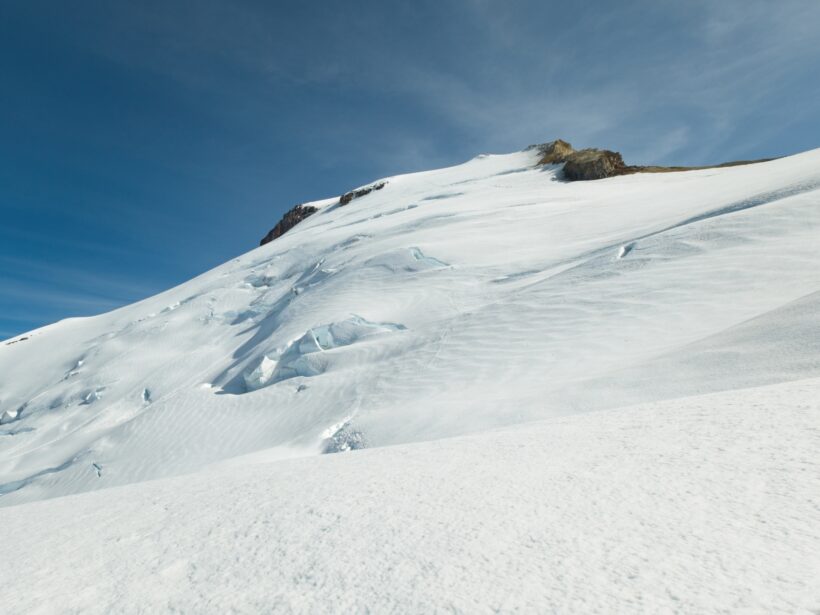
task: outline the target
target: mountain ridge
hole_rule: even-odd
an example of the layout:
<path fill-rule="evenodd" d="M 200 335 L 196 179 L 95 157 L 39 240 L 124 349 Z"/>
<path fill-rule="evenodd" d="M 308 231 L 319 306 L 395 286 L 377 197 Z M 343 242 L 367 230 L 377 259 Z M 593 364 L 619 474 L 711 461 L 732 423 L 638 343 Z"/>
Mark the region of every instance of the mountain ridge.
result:
<path fill-rule="evenodd" d="M 539 152 L 483 156 L 454 167 L 384 178 L 385 185 L 340 208 L 336 197 L 306 204 L 318 211 L 275 240 L 159 295 L 96 317 L 64 321 L 11 339 L 0 350 L 0 506 L 199 471 L 210 465 L 255 454 L 279 458 L 437 439 L 580 412 L 698 393 L 703 374 L 723 372 L 726 387 L 816 376 L 818 366 L 807 359 L 805 334 L 817 319 L 811 308 L 787 311 L 794 325 L 783 340 L 771 339 L 769 319 L 742 336 L 721 334 L 820 290 L 816 237 L 820 223 L 820 150 L 755 165 L 672 173 L 639 173 L 586 182 L 564 182 L 558 164 L 539 165 Z M 641 385 L 645 366 L 654 366 L 652 388 Z M 746 371 L 739 348 L 755 359 Z"/>
<path fill-rule="evenodd" d="M 771 161 L 776 159 L 741 160 L 706 166 L 669 166 L 647 165 L 626 165 L 620 152 L 605 149 L 591 148 L 576 150 L 566 141 L 559 138 L 553 141 L 529 146 L 523 151 L 536 150 L 540 156 L 535 165 L 561 165 L 562 177 L 567 181 L 590 181 L 628 174 L 645 173 L 678 172 L 745 165 Z M 301 202 L 286 212 L 280 220 L 261 240 L 259 245 L 264 245 L 278 238 L 305 219 L 318 211 L 316 207 Z M 337 205 L 344 206 L 356 199 L 383 188 L 388 183 L 384 180 L 378 180 L 340 195 Z"/>

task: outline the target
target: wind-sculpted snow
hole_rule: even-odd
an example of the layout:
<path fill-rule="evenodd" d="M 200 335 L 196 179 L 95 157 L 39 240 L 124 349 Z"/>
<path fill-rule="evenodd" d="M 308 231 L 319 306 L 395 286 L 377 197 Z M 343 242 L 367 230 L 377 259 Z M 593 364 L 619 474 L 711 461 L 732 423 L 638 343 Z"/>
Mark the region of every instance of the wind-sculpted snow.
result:
<path fill-rule="evenodd" d="M 257 366 L 248 374 L 242 376 L 247 390 L 251 391 L 292 378 L 317 376 L 327 370 L 334 358 L 339 359 L 338 354 L 331 358 L 328 352 L 380 334 L 404 329 L 403 325 L 390 323 L 371 323 L 357 316 L 353 316 L 340 322 L 315 327 L 308 330 L 303 336 L 292 342 L 280 353 L 273 353 L 273 358 L 269 355 L 264 355 Z"/>
<path fill-rule="evenodd" d="M 820 150 L 760 164 L 680 173 L 641 174 L 573 184 L 561 181 L 560 166 L 538 167 L 536 151 L 481 157 L 451 168 L 388 178 L 382 188 L 340 207 L 336 197 L 308 204 L 317 211 L 279 238 L 169 291 L 104 315 L 63 321 L 0 344 L 0 506 L 191 472 L 234 459 L 291 457 L 443 438 L 588 410 L 818 376 L 816 295 L 820 290 Z"/>
<path fill-rule="evenodd" d="M 404 271 L 407 272 L 412 272 L 443 267 L 447 267 L 447 264 L 439 260 L 425 255 L 417 248 L 411 248 L 388 253 L 381 254 L 365 262 L 365 266 L 378 266 L 383 267 L 392 272 Z"/>
<path fill-rule="evenodd" d="M 9 615 L 37 612 L 104 613 L 775 613 L 812 615 L 820 609 L 820 463 L 820 380 L 814 379 L 604 412 L 580 414 L 463 437 L 271 463 L 260 458 L 237 461 L 196 474 L 0 509 L 0 569 L 7 571 L 0 610 Z M 356 448 L 360 440 L 343 422 L 327 433 L 326 452 Z M 94 480 L 105 481 L 110 468 L 102 466 L 101 477 Z"/>

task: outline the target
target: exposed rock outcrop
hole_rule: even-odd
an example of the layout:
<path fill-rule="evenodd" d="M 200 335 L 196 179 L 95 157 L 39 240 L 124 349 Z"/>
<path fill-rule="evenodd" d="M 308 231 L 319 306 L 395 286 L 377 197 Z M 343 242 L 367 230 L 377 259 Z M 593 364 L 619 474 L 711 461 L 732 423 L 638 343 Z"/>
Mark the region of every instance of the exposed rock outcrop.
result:
<path fill-rule="evenodd" d="M 277 224 L 264 236 L 260 242 L 260 246 L 268 243 L 278 238 L 305 219 L 318 211 L 316 207 L 304 204 L 300 204 L 289 210 Z M 353 200 L 369 194 L 374 191 L 381 190 L 388 183 L 385 181 L 381 181 L 344 193 L 339 199 L 338 206 L 344 206 L 348 204 Z"/>
<path fill-rule="evenodd" d="M 620 153 L 608 150 L 590 149 L 585 149 L 573 153 L 567 156 L 563 168 L 564 178 L 569 181 L 585 181 L 605 178 L 635 172 L 635 170 L 625 164 Z"/>
<path fill-rule="evenodd" d="M 16 343 L 28 340 L 29 338 L 28 336 L 25 336 L 5 342 L 5 345 L 9 345 L 16 344 Z"/>
<path fill-rule="evenodd" d="M 369 194 L 374 191 L 380 190 L 388 183 L 385 181 L 381 181 L 343 194 L 339 200 L 339 205 L 344 206 L 348 204 L 353 200 Z"/>
<path fill-rule="evenodd" d="M 673 166 L 643 166 L 627 165 L 619 152 L 591 148 L 576 151 L 568 142 L 558 139 L 551 142 L 533 146 L 540 154 L 538 165 L 557 164 L 563 164 L 563 178 L 568 181 L 586 181 L 636 173 L 657 173 L 674 172 L 741 165 L 767 161 L 771 159 L 729 162 L 717 165 L 695 167 Z"/>
<path fill-rule="evenodd" d="M 260 246 L 268 243 L 281 236 L 300 222 L 318 211 L 318 208 L 308 205 L 300 204 L 288 211 L 283 217 L 263 238 L 260 242 Z"/>
<path fill-rule="evenodd" d="M 551 142 L 536 146 L 540 154 L 539 164 L 563 164 L 563 176 L 568 181 L 585 181 L 599 179 L 636 172 L 638 168 L 626 166 L 619 152 L 597 149 L 585 149 L 577 151 L 567 142 L 559 139 Z"/>
<path fill-rule="evenodd" d="M 619 152 L 610 150 L 593 148 L 575 150 L 570 143 L 561 139 L 529 147 L 539 152 L 538 165 L 563 165 L 562 174 L 565 181 L 589 181 L 636 173 L 660 173 L 724 167 L 764 162 L 772 159 L 729 162 L 717 165 L 695 167 L 673 166 L 643 166 L 627 165 Z M 270 230 L 260 242 L 263 246 L 281 236 L 300 222 L 318 211 L 315 206 L 300 204 L 287 212 L 274 228 Z M 345 193 L 339 197 L 338 206 L 346 206 L 352 201 L 384 188 L 388 181 L 379 181 Z"/>
<path fill-rule="evenodd" d="M 538 149 L 541 155 L 538 164 L 542 165 L 547 164 L 559 164 L 565 162 L 567 157 L 575 151 L 569 143 L 561 139 L 550 142 L 530 147 Z"/>

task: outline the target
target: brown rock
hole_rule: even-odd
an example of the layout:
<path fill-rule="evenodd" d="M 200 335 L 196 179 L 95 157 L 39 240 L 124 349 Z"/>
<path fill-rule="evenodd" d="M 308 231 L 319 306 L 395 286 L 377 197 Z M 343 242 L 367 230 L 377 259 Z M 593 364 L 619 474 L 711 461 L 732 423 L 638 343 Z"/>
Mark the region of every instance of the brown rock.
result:
<path fill-rule="evenodd" d="M 624 163 L 620 153 L 608 150 L 588 149 L 577 151 L 567 142 L 561 139 L 536 146 L 540 155 L 538 164 L 542 165 L 553 164 L 563 164 L 563 176 L 566 181 L 585 181 L 605 178 L 634 171 Z"/>
<path fill-rule="evenodd" d="M 586 149 L 569 154 L 565 159 L 563 170 L 564 178 L 568 181 L 584 181 L 600 179 L 633 172 L 624 162 L 620 153 L 608 150 Z"/>
<path fill-rule="evenodd" d="M 558 138 L 557 140 L 536 146 L 541 155 L 538 164 L 556 164 L 563 163 L 568 155 L 572 154 L 575 151 L 569 143 Z"/>
<path fill-rule="evenodd" d="M 318 208 L 308 205 L 300 204 L 285 213 L 282 219 L 278 222 L 274 228 L 270 230 L 260 242 L 260 245 L 264 245 L 284 234 L 303 220 L 317 212 Z"/>
<path fill-rule="evenodd" d="M 299 204 L 287 212 L 276 225 L 276 226 L 267 233 L 260 242 L 260 245 L 264 245 L 278 238 L 291 229 L 303 220 L 317 212 L 317 208 L 310 205 Z M 341 196 L 339 200 L 339 206 L 343 206 L 348 204 L 353 200 L 369 194 L 374 191 L 382 189 L 387 183 L 386 181 L 381 181 L 346 193 Z"/>
<path fill-rule="evenodd" d="M 662 173 L 742 165 L 767 161 L 771 159 L 731 162 L 713 166 L 699 167 L 665 166 L 633 166 L 625 164 L 620 153 L 615 151 L 596 149 L 587 149 L 575 151 L 568 142 L 558 139 L 551 142 L 529 147 L 538 150 L 540 154 L 538 165 L 557 164 L 563 164 L 563 176 L 566 181 L 586 181 L 636 173 Z"/>
<path fill-rule="evenodd" d="M 344 206 L 348 204 L 354 199 L 359 198 L 377 190 L 381 190 L 387 183 L 386 181 L 382 181 L 346 193 L 341 196 L 339 200 L 339 205 Z"/>

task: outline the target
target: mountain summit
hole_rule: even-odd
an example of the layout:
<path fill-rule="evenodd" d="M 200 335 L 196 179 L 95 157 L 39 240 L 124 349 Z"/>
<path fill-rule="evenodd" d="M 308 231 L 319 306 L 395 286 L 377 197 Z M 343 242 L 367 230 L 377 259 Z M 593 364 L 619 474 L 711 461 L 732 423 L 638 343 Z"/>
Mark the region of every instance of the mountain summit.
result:
<path fill-rule="evenodd" d="M 745 165 L 769 161 L 773 159 L 729 162 L 713 166 L 692 167 L 678 166 L 651 166 L 627 165 L 619 152 L 604 149 L 590 148 L 576 150 L 567 142 L 561 139 L 537 145 L 532 145 L 526 150 L 534 150 L 538 155 L 534 162 L 536 166 L 553 165 L 560 165 L 561 171 L 559 177 L 565 181 L 589 181 L 636 173 L 676 172 Z M 302 203 L 287 211 L 283 217 L 260 241 L 260 245 L 264 245 L 276 239 L 305 219 L 318 211 L 314 205 Z M 382 189 L 388 182 L 383 180 L 345 193 L 339 197 L 336 206 L 345 206 L 353 200 Z"/>

